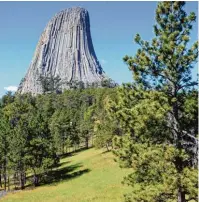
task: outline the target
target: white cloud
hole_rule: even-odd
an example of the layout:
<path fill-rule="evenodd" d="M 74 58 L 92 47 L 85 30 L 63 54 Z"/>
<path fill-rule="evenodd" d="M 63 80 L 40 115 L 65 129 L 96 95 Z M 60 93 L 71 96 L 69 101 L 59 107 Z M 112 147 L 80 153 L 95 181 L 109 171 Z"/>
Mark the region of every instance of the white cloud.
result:
<path fill-rule="evenodd" d="M 101 63 L 104 64 L 108 63 L 107 62 L 106 60 L 102 59 L 101 58 Z"/>
<path fill-rule="evenodd" d="M 19 87 L 15 86 L 7 86 L 9 87 L 4 87 L 4 90 L 13 92 L 17 91 L 17 88 Z"/>

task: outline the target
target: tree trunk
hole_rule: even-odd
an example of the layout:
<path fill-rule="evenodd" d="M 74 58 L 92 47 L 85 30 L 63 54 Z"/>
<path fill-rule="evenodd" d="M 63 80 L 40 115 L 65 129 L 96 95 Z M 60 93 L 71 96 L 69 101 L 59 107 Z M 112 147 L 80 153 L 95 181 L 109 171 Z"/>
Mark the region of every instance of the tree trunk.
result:
<path fill-rule="evenodd" d="M 39 179 L 38 175 L 34 174 L 34 185 L 35 187 L 39 185 Z"/>
<path fill-rule="evenodd" d="M 16 171 L 13 176 L 14 189 L 16 189 Z"/>
<path fill-rule="evenodd" d="M 178 190 L 178 202 L 186 202 L 185 197 L 185 193 L 186 192 L 182 191 L 181 186 Z"/>
<path fill-rule="evenodd" d="M 3 174 L 4 182 L 4 190 L 6 191 L 7 184 L 7 180 L 6 173 Z"/>
<path fill-rule="evenodd" d="M 176 143 L 176 148 L 181 152 L 183 147 L 182 146 L 182 142 L 181 144 L 182 139 L 182 135 L 180 134 L 179 121 L 179 109 L 177 101 L 172 104 L 173 109 L 172 109 L 174 118 L 173 116 L 172 120 L 173 128 L 176 130 L 173 130 L 175 145 Z M 186 202 L 185 195 L 185 193 L 182 187 L 181 178 L 180 176 L 182 175 L 184 165 L 183 167 L 183 165 L 184 163 L 182 158 L 181 157 L 177 157 L 175 163 L 176 170 L 177 170 L 179 175 L 178 184 L 178 189 L 177 202 Z M 177 91 L 176 86 L 173 86 L 173 88 L 172 92 L 173 96 L 172 98 L 176 98 L 174 99 L 178 100 L 177 95 Z"/>
<path fill-rule="evenodd" d="M 185 193 L 182 186 L 181 177 L 183 170 L 183 160 L 182 158 L 178 156 L 177 158 L 176 156 L 175 162 L 175 166 L 179 176 L 178 175 L 178 179 L 177 183 L 179 184 L 177 184 L 178 188 L 177 202 L 186 202 L 185 195 Z"/>
<path fill-rule="evenodd" d="M 26 172 L 24 172 L 24 186 L 26 183 Z"/>
<path fill-rule="evenodd" d="M 34 174 L 33 178 L 33 182 L 35 187 L 39 185 L 39 177 L 37 173 L 36 175 L 36 171 L 33 169 Z"/>
<path fill-rule="evenodd" d="M 0 172 L 0 186 L 2 189 L 2 180 L 1 169 Z"/>
<path fill-rule="evenodd" d="M 4 179 L 4 190 L 6 190 L 7 185 L 7 181 L 6 168 L 6 162 L 5 160 L 4 165 L 3 177 Z"/>
<path fill-rule="evenodd" d="M 108 152 L 109 150 L 108 143 L 106 143 L 106 148 Z"/>
<path fill-rule="evenodd" d="M 8 173 L 8 191 L 10 191 L 10 177 Z"/>
<path fill-rule="evenodd" d="M 62 145 L 62 154 L 64 154 L 64 142 Z"/>
<path fill-rule="evenodd" d="M 88 150 L 89 146 L 89 138 L 87 136 L 85 139 L 85 146 Z"/>
<path fill-rule="evenodd" d="M 24 176 L 24 172 L 22 170 L 20 173 L 20 186 L 22 190 L 25 188 L 25 183 Z"/>

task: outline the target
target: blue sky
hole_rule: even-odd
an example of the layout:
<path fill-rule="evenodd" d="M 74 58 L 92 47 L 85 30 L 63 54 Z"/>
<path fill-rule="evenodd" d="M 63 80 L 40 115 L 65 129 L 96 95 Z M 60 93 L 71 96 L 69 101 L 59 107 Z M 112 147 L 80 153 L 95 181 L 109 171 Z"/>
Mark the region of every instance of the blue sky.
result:
<path fill-rule="evenodd" d="M 49 20 L 59 11 L 69 7 L 78 6 L 86 8 L 89 12 L 91 25 L 91 33 L 96 54 L 101 63 L 103 68 L 109 77 L 119 83 L 132 81 L 131 73 L 123 62 L 122 58 L 127 54 L 130 55 L 134 55 L 138 47 L 133 41 L 135 34 L 139 33 L 143 39 L 148 40 L 153 39 L 153 26 L 155 22 L 154 18 L 157 2 L 74 2 L 0 2 L 0 97 L 6 92 L 5 87 L 14 86 L 18 86 L 20 81 L 25 75 L 31 61 L 36 45 L 43 30 Z M 185 9 L 188 13 L 193 11 L 197 14 L 198 2 L 187 2 Z M 197 21 L 194 25 L 191 37 L 191 41 L 197 41 Z M 197 68 L 194 68 L 193 75 L 196 79 Z"/>

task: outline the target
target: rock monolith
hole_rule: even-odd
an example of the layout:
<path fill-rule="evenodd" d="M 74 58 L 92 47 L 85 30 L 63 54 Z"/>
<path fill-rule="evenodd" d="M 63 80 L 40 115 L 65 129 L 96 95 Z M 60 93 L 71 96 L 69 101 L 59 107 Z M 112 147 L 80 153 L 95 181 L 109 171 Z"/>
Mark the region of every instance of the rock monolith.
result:
<path fill-rule="evenodd" d="M 96 83 L 101 81 L 106 77 L 104 72 L 96 56 L 93 45 L 91 36 L 89 16 L 88 11 L 83 8 L 76 7 L 63 10 L 57 14 L 49 21 L 40 38 L 38 43 L 31 63 L 27 73 L 25 76 L 18 89 L 18 92 L 23 93 L 31 92 L 33 94 L 37 94 L 42 93 L 42 89 L 41 82 L 39 82 L 39 77 L 48 77 L 49 75 L 54 77 L 58 76 L 61 80 L 61 90 L 67 88 L 67 83 L 74 81 L 80 81 L 84 83 Z"/>

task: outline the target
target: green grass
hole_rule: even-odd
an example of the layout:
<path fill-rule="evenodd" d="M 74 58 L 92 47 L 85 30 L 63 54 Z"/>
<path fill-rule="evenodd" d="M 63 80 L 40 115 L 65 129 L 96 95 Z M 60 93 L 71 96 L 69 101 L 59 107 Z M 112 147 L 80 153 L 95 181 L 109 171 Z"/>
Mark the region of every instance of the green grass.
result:
<path fill-rule="evenodd" d="M 97 150 L 93 148 L 75 154 L 71 156 L 62 159 L 60 167 L 53 171 L 52 176 L 57 176 L 52 179 L 54 183 L 43 185 L 32 190 L 27 190 L 21 191 L 17 193 L 11 193 L 7 195 L 0 200 L 3 202 L 119 202 L 123 201 L 123 193 L 129 192 L 129 188 L 121 184 L 123 177 L 129 173 L 129 170 L 119 168 L 118 164 L 113 160 L 113 156 L 111 152 L 103 152 L 103 150 Z"/>

